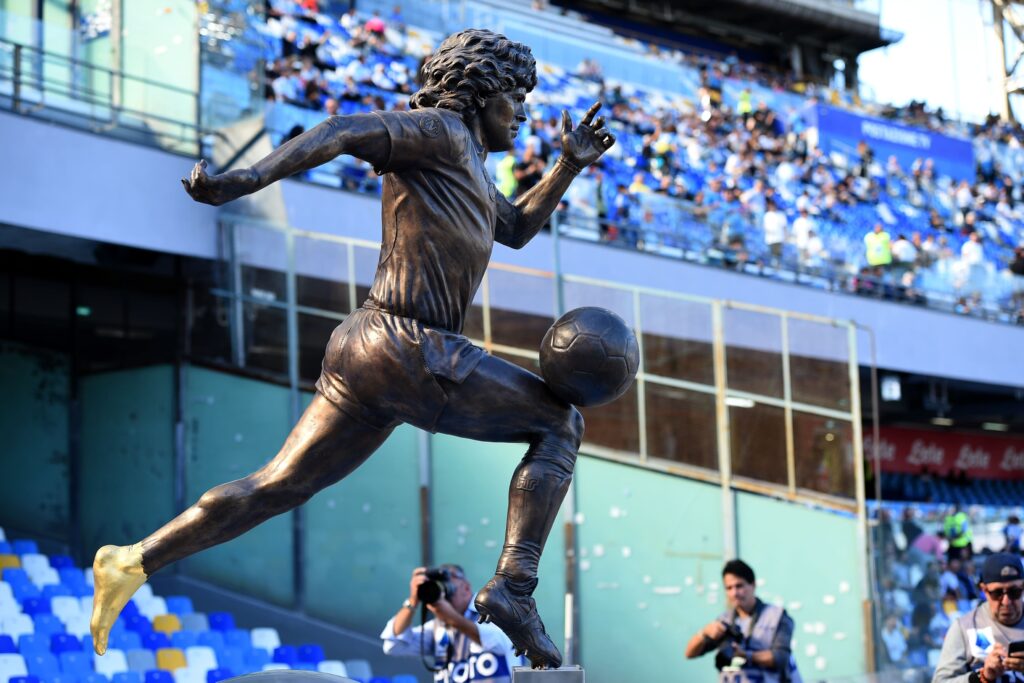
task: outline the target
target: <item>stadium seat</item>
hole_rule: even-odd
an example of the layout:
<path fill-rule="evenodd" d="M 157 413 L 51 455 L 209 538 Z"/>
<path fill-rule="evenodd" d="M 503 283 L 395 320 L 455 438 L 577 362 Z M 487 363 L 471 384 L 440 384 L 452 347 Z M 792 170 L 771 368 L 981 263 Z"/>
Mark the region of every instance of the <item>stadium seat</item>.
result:
<path fill-rule="evenodd" d="M 109 683 L 109 678 L 103 674 L 94 671 L 90 671 L 77 678 L 77 683 Z"/>
<path fill-rule="evenodd" d="M 31 580 L 25 571 L 20 568 L 20 559 L 13 554 L 8 556 L 0 556 L 0 576 L 2 576 L 2 580 L 10 584 L 12 588 L 21 585 L 26 585 L 31 584 Z M 4 564 L 4 557 L 13 559 L 8 559 L 8 564 Z"/>
<path fill-rule="evenodd" d="M 418 679 L 416 676 L 408 674 L 398 674 L 400 675 L 393 676 L 391 680 L 394 683 L 418 683 Z"/>
<path fill-rule="evenodd" d="M 362 678 L 369 679 L 373 677 L 372 669 L 368 660 L 358 659 L 345 660 L 344 664 L 347 671 L 347 675 L 351 678 Z"/>
<path fill-rule="evenodd" d="M 125 630 L 116 632 L 112 630 L 108 644 L 111 647 L 115 647 L 123 650 L 127 652 L 133 650 L 142 649 L 142 641 L 141 637 L 137 632 Z"/>
<path fill-rule="evenodd" d="M 323 660 L 317 664 L 317 670 L 321 672 L 343 677 L 347 677 L 347 670 L 343 662 L 336 660 Z"/>
<path fill-rule="evenodd" d="M 93 670 L 93 661 L 94 653 L 85 653 L 80 650 L 76 651 L 67 651 L 60 653 L 59 658 L 61 671 L 65 674 L 80 678 Z"/>
<path fill-rule="evenodd" d="M 212 612 L 207 615 L 208 617 L 210 630 L 225 631 L 235 628 L 235 625 L 233 617 L 230 613 L 224 612 Z"/>
<path fill-rule="evenodd" d="M 58 655 L 64 652 L 69 652 L 73 651 L 80 652 L 82 651 L 81 643 L 78 637 L 64 633 L 58 633 L 50 636 L 50 651 Z"/>
<path fill-rule="evenodd" d="M 49 653 L 43 653 L 37 652 L 25 655 L 25 660 L 29 673 L 43 679 L 49 679 L 58 675 L 61 673 L 59 662 L 55 656 Z"/>
<path fill-rule="evenodd" d="M 42 597 L 40 589 L 30 582 L 26 583 L 12 583 L 11 586 L 15 598 L 20 602 L 30 598 L 37 598 Z"/>
<path fill-rule="evenodd" d="M 17 676 L 13 676 L 8 679 L 5 679 L 2 672 L 0 672 L 0 683 L 6 680 L 10 683 L 41 683 L 40 679 L 36 676 L 29 675 Z"/>
<path fill-rule="evenodd" d="M 132 599 L 137 602 L 144 601 L 154 596 L 152 586 L 148 583 L 143 583 L 135 592 Z"/>
<path fill-rule="evenodd" d="M 60 583 L 42 585 L 41 590 L 41 597 L 51 600 L 55 597 L 73 596 L 74 594 L 72 589 Z"/>
<path fill-rule="evenodd" d="M 52 598 L 50 602 L 50 606 L 51 612 L 66 624 L 70 618 L 81 614 L 81 603 L 76 597 L 59 595 Z"/>
<path fill-rule="evenodd" d="M 252 647 L 251 636 L 249 631 L 244 629 L 233 629 L 223 632 L 225 647 L 241 648 L 246 650 Z"/>
<path fill-rule="evenodd" d="M 181 624 L 179 618 L 176 614 L 160 614 L 153 619 L 153 631 L 162 632 L 168 635 L 181 630 Z"/>
<path fill-rule="evenodd" d="M 19 540 L 14 540 L 12 546 L 15 554 L 20 556 L 28 554 L 38 554 L 39 550 L 35 541 L 26 539 Z"/>
<path fill-rule="evenodd" d="M 35 626 L 32 618 L 27 615 L 18 613 L 4 617 L 0 623 L 0 631 L 16 639 L 23 635 L 35 633 Z"/>
<path fill-rule="evenodd" d="M 252 671 L 260 671 L 266 664 L 271 663 L 271 655 L 264 649 L 255 647 L 246 654 L 246 669 Z"/>
<path fill-rule="evenodd" d="M 144 683 L 174 683 L 174 679 L 172 674 L 170 671 L 162 670 L 150 670 L 145 673 Z"/>
<path fill-rule="evenodd" d="M 141 614 L 136 614 L 134 615 L 122 616 L 125 624 L 128 630 L 135 631 L 141 635 L 152 632 L 152 626 L 150 620 Z"/>
<path fill-rule="evenodd" d="M 198 669 L 187 666 L 173 671 L 175 683 L 206 683 L 206 669 Z"/>
<path fill-rule="evenodd" d="M 196 643 L 198 645 L 205 645 L 211 647 L 216 651 L 225 647 L 224 635 L 221 631 L 211 631 L 198 632 Z"/>
<path fill-rule="evenodd" d="M 194 646 L 186 649 L 185 654 L 188 667 L 198 669 L 205 671 L 210 669 L 214 669 L 218 667 L 218 660 L 215 652 L 210 646 Z"/>
<path fill-rule="evenodd" d="M 50 653 L 50 641 L 49 637 L 33 633 L 20 636 L 17 641 L 17 648 L 20 653 L 24 655 L 43 653 Z"/>
<path fill-rule="evenodd" d="M 316 664 L 324 660 L 325 658 L 323 648 L 317 644 L 303 644 L 298 649 L 298 657 L 299 661 L 308 662 Z"/>
<path fill-rule="evenodd" d="M 172 646 L 169 637 L 164 633 L 155 631 L 146 634 L 142 634 L 142 645 L 146 648 L 155 651 L 164 648 L 168 648 Z"/>
<path fill-rule="evenodd" d="M 21 554 L 21 567 L 28 573 L 30 577 L 36 572 L 51 569 L 49 558 L 45 555 L 36 553 Z"/>
<path fill-rule="evenodd" d="M 369 680 L 369 683 L 392 683 L 391 679 L 384 677 L 374 677 Z"/>
<path fill-rule="evenodd" d="M 171 646 L 177 648 L 184 650 L 190 647 L 197 645 L 198 634 L 193 631 L 181 630 L 170 634 Z"/>
<path fill-rule="evenodd" d="M 22 601 L 22 612 L 30 616 L 34 616 L 40 614 L 51 613 L 49 600 L 41 597 L 34 597 L 32 598 L 28 598 Z"/>
<path fill-rule="evenodd" d="M 126 672 L 120 672 L 113 675 L 111 679 L 111 683 L 143 683 L 143 677 L 140 673 L 132 671 L 128 671 Z"/>
<path fill-rule="evenodd" d="M 0 583 L 0 601 L 14 598 L 14 596 L 11 585 L 5 581 Z"/>
<path fill-rule="evenodd" d="M 33 616 L 34 628 L 36 634 L 43 634 L 48 636 L 57 633 L 61 633 L 65 632 L 64 624 L 54 615 L 49 613 L 41 613 Z"/>
<path fill-rule="evenodd" d="M 9 581 L 9 577 L 8 570 L 20 568 L 20 560 L 17 555 L 10 553 L 6 553 L 4 554 L 0 554 L 0 570 L 2 570 L 2 576 L 4 581 Z"/>
<path fill-rule="evenodd" d="M 195 632 L 200 632 L 209 630 L 209 624 L 205 613 L 194 613 L 180 615 L 180 620 L 183 630 L 187 630 Z"/>
<path fill-rule="evenodd" d="M 273 653 L 275 649 L 281 645 L 280 637 L 276 629 L 268 627 L 252 628 L 251 635 L 251 641 L 252 647 L 264 649 L 269 653 Z"/>
<path fill-rule="evenodd" d="M 0 654 L 18 653 L 18 649 L 13 639 L 8 635 L 4 634 L 0 634 Z"/>
<path fill-rule="evenodd" d="M 216 653 L 217 657 L 218 668 L 235 672 L 239 675 L 249 670 L 246 661 L 246 655 L 252 648 L 244 650 L 233 648 L 225 648 Z"/>
<path fill-rule="evenodd" d="M 294 665 L 298 660 L 298 654 L 296 649 L 294 646 L 286 645 L 282 645 L 274 649 L 272 662 L 288 664 L 290 666 Z"/>
<path fill-rule="evenodd" d="M 145 616 L 152 621 L 159 615 L 163 615 L 168 613 L 166 602 L 161 596 L 153 596 L 149 598 L 140 600 L 136 599 L 135 601 L 140 614 Z"/>
<path fill-rule="evenodd" d="M 221 668 L 208 671 L 206 675 L 206 683 L 218 683 L 223 680 L 234 677 L 236 675 L 232 670 Z"/>
<path fill-rule="evenodd" d="M 65 555 L 54 555 L 49 557 L 50 566 L 56 569 L 72 568 L 75 566 L 72 558 Z"/>
<path fill-rule="evenodd" d="M 126 658 L 129 671 L 137 672 L 144 675 L 148 671 L 156 669 L 156 661 L 154 653 L 151 650 L 141 648 L 137 649 L 131 649 L 126 652 Z"/>
<path fill-rule="evenodd" d="M 0 555 L 13 555 L 13 548 L 10 543 L 4 541 L 0 541 Z"/>
<path fill-rule="evenodd" d="M 166 598 L 166 605 L 168 613 L 179 615 L 185 615 L 193 612 L 193 607 L 191 599 L 186 596 L 170 596 Z"/>
<path fill-rule="evenodd" d="M 156 656 L 157 668 L 166 671 L 170 671 L 187 666 L 185 654 L 181 649 L 167 647 L 156 650 Z"/>
<path fill-rule="evenodd" d="M 262 671 L 289 670 L 291 668 L 288 664 L 281 662 L 270 662 L 263 665 Z"/>
<path fill-rule="evenodd" d="M 41 589 L 46 586 L 51 585 L 60 585 L 60 577 L 58 571 L 52 568 L 48 567 L 47 568 L 38 570 L 29 575 L 32 583 Z"/>
<path fill-rule="evenodd" d="M 126 672 L 129 670 L 127 659 L 124 651 L 119 649 L 109 648 L 103 656 L 93 654 L 93 665 L 96 672 L 104 674 L 108 677 L 113 678 L 116 674 Z"/>
<path fill-rule="evenodd" d="M 23 677 L 28 676 L 28 670 L 24 658 L 19 654 L 0 654 L 0 683 L 4 683 L 13 677 Z"/>

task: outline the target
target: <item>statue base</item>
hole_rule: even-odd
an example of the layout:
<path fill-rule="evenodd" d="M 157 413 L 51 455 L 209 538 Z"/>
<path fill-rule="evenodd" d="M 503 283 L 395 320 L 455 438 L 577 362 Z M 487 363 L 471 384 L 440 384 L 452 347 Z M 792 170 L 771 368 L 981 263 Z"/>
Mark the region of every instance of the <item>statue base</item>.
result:
<path fill-rule="evenodd" d="M 556 669 L 533 669 L 526 667 L 514 667 L 512 674 L 512 683 L 585 683 L 584 670 L 578 666 L 566 666 Z"/>

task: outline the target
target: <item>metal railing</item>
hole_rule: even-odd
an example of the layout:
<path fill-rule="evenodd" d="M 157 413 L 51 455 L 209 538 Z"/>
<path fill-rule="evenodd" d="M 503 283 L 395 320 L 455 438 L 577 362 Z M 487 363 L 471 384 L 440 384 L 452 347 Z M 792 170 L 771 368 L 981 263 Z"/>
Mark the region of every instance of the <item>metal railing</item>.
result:
<path fill-rule="evenodd" d="M 16 113 L 35 117 L 192 156 L 202 156 L 203 137 L 195 119 L 199 96 L 197 92 L 143 78 L 23 44 L 0 38 L 0 106 Z M 164 114 L 168 110 L 190 111 L 189 118 L 177 118 Z"/>

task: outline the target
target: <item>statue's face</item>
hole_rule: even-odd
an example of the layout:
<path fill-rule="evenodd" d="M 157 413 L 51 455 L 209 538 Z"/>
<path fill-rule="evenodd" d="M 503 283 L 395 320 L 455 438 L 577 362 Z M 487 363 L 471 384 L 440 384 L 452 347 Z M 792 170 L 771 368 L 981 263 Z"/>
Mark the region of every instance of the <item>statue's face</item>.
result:
<path fill-rule="evenodd" d="M 485 147 L 491 152 L 506 151 L 512 149 L 521 124 L 527 120 L 525 100 L 526 92 L 525 88 L 517 88 L 510 92 L 500 93 L 488 98 L 480 114 Z"/>

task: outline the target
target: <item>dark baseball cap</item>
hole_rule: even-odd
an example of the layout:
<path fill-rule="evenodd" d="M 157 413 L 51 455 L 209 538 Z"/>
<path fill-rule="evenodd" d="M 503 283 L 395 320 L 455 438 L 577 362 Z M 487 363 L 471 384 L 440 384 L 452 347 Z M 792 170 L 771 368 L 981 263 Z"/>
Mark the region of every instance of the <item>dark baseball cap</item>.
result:
<path fill-rule="evenodd" d="M 992 583 L 1007 582 L 1024 579 L 1024 569 L 1020 556 L 1008 553 L 996 553 L 986 558 L 981 571 L 981 583 Z"/>

